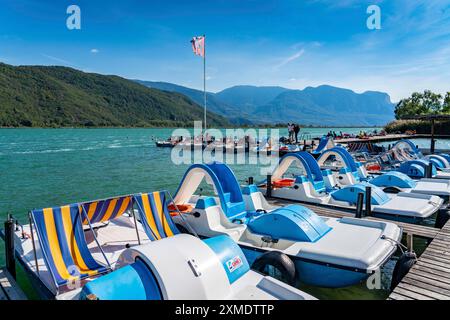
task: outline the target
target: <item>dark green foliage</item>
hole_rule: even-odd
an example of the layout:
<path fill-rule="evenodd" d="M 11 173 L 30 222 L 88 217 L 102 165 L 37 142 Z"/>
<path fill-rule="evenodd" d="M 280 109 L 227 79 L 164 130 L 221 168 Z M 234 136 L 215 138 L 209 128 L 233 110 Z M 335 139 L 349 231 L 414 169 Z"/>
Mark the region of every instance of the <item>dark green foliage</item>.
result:
<path fill-rule="evenodd" d="M 414 92 L 411 97 L 401 100 L 397 105 L 395 109 L 395 113 L 396 119 L 402 119 L 413 116 L 418 115 L 440 114 L 445 113 L 450 113 L 450 91 L 446 95 L 444 99 L 442 95 L 433 93 L 429 90 L 426 90 L 422 93 Z"/>
<path fill-rule="evenodd" d="M 403 133 L 409 130 L 413 130 L 417 132 L 415 133 L 422 134 L 431 134 L 431 124 L 429 121 L 415 120 L 397 120 L 392 122 L 385 126 L 386 133 L 396 133 L 398 132 Z M 450 121 L 435 121 L 435 133 L 443 135 L 450 135 Z"/>
<path fill-rule="evenodd" d="M 85 73 L 74 69 L 63 67 L 29 66 L 12 66 L 0 63 L 0 126 L 9 127 L 78 127 L 85 126 L 89 127 L 122 126 L 130 127 L 193 126 L 193 120 L 203 120 L 203 108 L 181 94 L 148 88 L 135 82 L 116 76 L 108 76 L 90 73 Z M 208 113 L 209 125 L 222 126 L 229 124 L 227 119 L 212 113 Z"/>

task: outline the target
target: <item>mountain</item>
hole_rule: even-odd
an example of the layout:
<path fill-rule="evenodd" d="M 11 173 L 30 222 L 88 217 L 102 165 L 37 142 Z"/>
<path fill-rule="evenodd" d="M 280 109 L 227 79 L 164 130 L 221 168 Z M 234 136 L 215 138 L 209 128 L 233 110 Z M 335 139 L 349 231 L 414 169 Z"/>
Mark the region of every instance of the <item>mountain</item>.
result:
<path fill-rule="evenodd" d="M 267 124 L 297 122 L 306 125 L 348 126 L 365 126 L 384 125 L 394 119 L 394 106 L 385 92 L 368 91 L 361 94 L 356 93 L 351 90 L 325 85 L 317 87 L 308 87 L 303 90 L 293 90 L 281 87 L 273 86 L 261 87 L 245 85 L 231 87 L 217 93 L 207 92 L 207 103 L 208 109 L 226 117 L 234 124 Z M 157 82 L 139 81 L 147 86 L 184 94 L 200 105 L 203 105 L 203 92 L 201 91 L 169 83 Z"/>
<path fill-rule="evenodd" d="M 252 115 L 252 119 L 259 119 L 263 121 L 284 122 L 289 121 L 298 122 L 307 125 L 315 125 L 319 124 L 332 126 L 355 125 L 383 125 L 394 119 L 394 106 L 390 100 L 390 96 L 385 93 L 369 91 L 359 94 L 347 89 L 324 85 L 314 88 L 308 87 L 303 90 L 290 90 L 282 93 L 266 105 L 260 106 Z"/>
<path fill-rule="evenodd" d="M 245 119 L 247 114 L 241 110 L 236 106 L 228 104 L 217 97 L 217 95 L 211 92 L 207 92 L 207 104 L 208 110 L 218 114 L 226 117 L 232 122 L 236 124 L 244 124 L 249 122 Z M 205 105 L 204 104 L 204 95 L 203 91 L 190 88 L 170 83 L 164 82 L 155 82 L 151 81 L 133 80 L 150 88 L 153 88 L 170 92 L 175 92 L 180 93 L 188 97 L 201 106 Z"/>
<path fill-rule="evenodd" d="M 216 97 L 229 105 L 237 106 L 241 110 L 243 109 L 249 113 L 253 112 L 258 106 L 261 106 L 269 103 L 279 95 L 284 92 L 290 90 L 285 88 L 274 86 L 270 87 L 270 86 L 259 87 L 255 86 L 243 85 L 241 86 L 235 86 L 224 90 L 217 93 Z"/>
<path fill-rule="evenodd" d="M 66 67 L 28 66 L 13 66 L 0 63 L 0 126 L 28 126 L 51 127 L 84 126 L 192 126 L 192 121 L 202 119 L 204 109 L 184 95 L 177 93 L 148 88 L 133 81 L 116 76 L 109 76 L 83 72 Z M 209 112 L 208 117 L 211 125 L 224 126 L 230 123 L 225 118 Z"/>

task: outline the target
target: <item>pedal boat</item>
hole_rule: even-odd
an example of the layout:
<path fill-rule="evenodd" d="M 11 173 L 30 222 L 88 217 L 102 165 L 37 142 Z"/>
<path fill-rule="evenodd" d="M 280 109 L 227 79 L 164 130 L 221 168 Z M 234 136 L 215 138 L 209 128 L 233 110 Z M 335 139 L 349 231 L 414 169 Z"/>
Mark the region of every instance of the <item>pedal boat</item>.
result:
<path fill-rule="evenodd" d="M 175 205 L 186 210 L 180 214 L 173 214 L 173 221 L 180 225 L 184 219 L 202 237 L 213 237 L 219 235 L 228 235 L 237 242 L 252 265 L 262 271 L 269 266 L 281 266 L 281 274 L 295 274 L 295 278 L 289 281 L 300 281 L 310 285 L 333 288 L 350 286 L 359 283 L 381 268 L 396 251 L 398 242 L 402 234 L 401 228 L 390 222 L 369 221 L 365 219 L 347 218 L 336 219 L 319 217 L 312 211 L 300 205 L 291 205 L 284 207 L 270 206 L 255 185 L 245 186 L 242 191 L 231 169 L 224 164 L 215 162 L 210 164 L 194 164 L 186 172 L 174 197 Z M 203 196 L 194 194 L 203 180 L 215 189 L 215 196 Z M 295 270 L 289 270 L 290 266 L 285 264 L 286 260 L 291 260 Z"/>
<path fill-rule="evenodd" d="M 331 170 L 321 170 L 316 160 L 308 152 L 300 152 L 282 157 L 278 165 L 274 170 L 271 177 L 272 182 L 276 187 L 272 187 L 271 194 L 274 197 L 300 202 L 318 204 L 335 207 L 353 208 L 356 209 L 358 194 L 362 193 L 365 197 L 366 188 L 371 187 L 371 210 L 374 215 L 389 219 L 418 223 L 434 214 L 440 209 L 444 202 L 440 196 L 402 192 L 395 194 L 387 194 L 380 188 L 367 182 L 360 182 L 356 184 L 340 187 L 334 181 L 334 177 Z M 292 165 L 302 171 L 303 175 L 299 175 L 292 178 L 285 178 L 284 175 Z M 265 195 L 267 191 L 267 182 L 263 182 L 258 185 L 260 191 Z M 277 181 L 283 181 L 286 185 L 290 180 L 290 185 L 281 187 L 276 186 Z"/>
<path fill-rule="evenodd" d="M 31 211 L 29 225 L 16 224 L 15 241 L 16 255 L 41 297 L 50 299 L 71 300 L 83 299 L 96 300 L 119 300 L 214 299 L 240 300 L 261 299 L 314 299 L 314 297 L 273 278 L 251 270 L 243 253 L 230 237 L 226 236 L 202 240 L 191 235 L 181 233 L 170 218 L 168 207 L 171 198 L 167 191 L 130 195 Z"/>
<path fill-rule="evenodd" d="M 342 186 L 353 185 L 364 181 L 381 188 L 388 193 L 393 193 L 406 192 L 439 196 L 448 201 L 450 194 L 450 180 L 426 179 L 422 179 L 414 180 L 405 174 L 397 171 L 392 171 L 375 175 L 370 175 L 367 171 L 365 166 L 360 162 L 355 161 L 349 152 L 345 149 L 341 147 L 337 147 L 324 151 L 317 160 L 322 171 L 327 169 L 331 170 L 334 176 L 334 182 L 327 178 L 328 186 L 331 188 L 336 185 Z"/>

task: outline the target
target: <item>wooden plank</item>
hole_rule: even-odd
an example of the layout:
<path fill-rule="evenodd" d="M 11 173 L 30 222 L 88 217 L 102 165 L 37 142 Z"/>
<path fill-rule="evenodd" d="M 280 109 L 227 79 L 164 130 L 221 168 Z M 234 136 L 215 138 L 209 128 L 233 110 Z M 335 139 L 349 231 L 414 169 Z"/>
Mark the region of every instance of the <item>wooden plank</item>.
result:
<path fill-rule="evenodd" d="M 392 292 L 388 299 L 391 300 L 414 300 L 414 299 L 405 295 L 401 295 L 400 292 Z"/>
<path fill-rule="evenodd" d="M 4 269 L 0 269 L 0 286 L 1 288 L 5 294 L 8 300 L 27 300 L 27 298 L 16 282 L 8 272 Z"/>
<path fill-rule="evenodd" d="M 425 288 L 417 286 L 414 282 L 412 283 L 407 279 L 398 284 L 400 285 L 397 286 L 406 290 L 414 292 L 426 297 L 439 300 L 448 300 L 450 297 L 447 296 L 433 291 L 428 288 Z M 432 288 L 434 287 L 430 286 L 428 286 Z"/>
<path fill-rule="evenodd" d="M 444 263 L 446 264 L 450 264 L 450 258 L 443 255 L 440 255 L 426 251 L 421 255 L 421 258 L 425 258 L 431 260 Z"/>
<path fill-rule="evenodd" d="M 431 264 L 419 259 L 416 264 L 417 265 L 423 266 L 424 268 L 431 269 L 443 272 L 450 272 L 450 268 L 449 268 L 438 266 Z"/>
<path fill-rule="evenodd" d="M 438 291 L 443 294 L 448 295 L 450 298 L 450 284 L 444 282 L 420 275 L 419 275 L 409 272 L 405 277 L 407 280 L 408 278 L 414 281 L 419 281 L 428 284 L 433 285 L 436 289 Z"/>
<path fill-rule="evenodd" d="M 399 298 L 398 295 L 410 297 L 414 299 L 418 299 L 422 300 L 424 296 L 442 300 L 450 300 L 450 220 L 435 236 L 433 240 L 418 259 L 416 263 L 391 294 L 392 299 Z M 416 294 L 409 294 L 413 292 Z"/>
<path fill-rule="evenodd" d="M 437 281 L 441 283 L 446 286 L 450 286 L 450 278 L 443 277 L 429 272 L 427 271 L 425 272 L 422 270 L 414 268 L 415 269 L 411 269 L 408 274 L 409 275 L 413 277 L 421 277 L 429 279 L 433 281 Z"/>
<path fill-rule="evenodd" d="M 427 258 L 422 255 L 419 259 L 422 261 L 426 262 L 430 264 L 444 268 L 448 270 L 450 270 L 450 265 L 447 263 L 443 263 L 438 261 L 432 260 L 431 260 Z"/>
<path fill-rule="evenodd" d="M 428 267 L 426 267 L 418 263 L 416 263 L 416 265 L 414 267 L 410 272 L 412 272 L 431 275 L 439 277 L 443 279 L 447 279 L 450 280 L 450 271 L 445 272 L 445 271 L 440 270 Z"/>
<path fill-rule="evenodd" d="M 393 293 L 395 298 L 396 293 L 397 294 L 402 296 L 407 298 L 401 300 L 435 300 L 434 298 L 424 295 L 421 294 L 407 289 L 400 285 L 396 287 Z M 390 298 L 392 295 L 391 293 Z"/>

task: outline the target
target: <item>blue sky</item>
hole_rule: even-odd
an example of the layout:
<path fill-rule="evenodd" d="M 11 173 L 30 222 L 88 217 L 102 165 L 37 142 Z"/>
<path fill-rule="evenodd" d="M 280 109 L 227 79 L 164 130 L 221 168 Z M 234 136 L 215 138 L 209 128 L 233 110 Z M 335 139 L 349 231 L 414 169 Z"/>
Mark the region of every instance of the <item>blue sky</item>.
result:
<path fill-rule="evenodd" d="M 415 91 L 430 89 L 442 93 L 450 90 L 450 0 L 341 0 L 250 0 L 166 1 L 152 0 L 143 1 L 63 0 L 0 0 L 0 61 L 15 65 L 27 64 L 64 65 L 87 71 L 147 80 L 166 81 L 202 89 L 202 59 L 193 55 L 189 41 L 193 35 L 207 34 L 207 90 L 216 91 L 238 84 L 277 85 L 300 89 L 309 86 L 328 84 L 352 89 L 359 93 L 368 90 L 386 91 L 395 102 Z M 81 30 L 67 30 L 66 25 L 66 9 L 71 3 L 81 7 Z M 367 7 L 376 3 L 381 9 L 381 30 L 370 30 L 366 27 Z"/>

